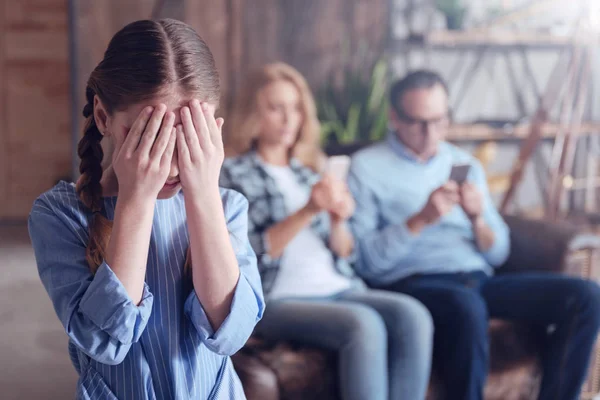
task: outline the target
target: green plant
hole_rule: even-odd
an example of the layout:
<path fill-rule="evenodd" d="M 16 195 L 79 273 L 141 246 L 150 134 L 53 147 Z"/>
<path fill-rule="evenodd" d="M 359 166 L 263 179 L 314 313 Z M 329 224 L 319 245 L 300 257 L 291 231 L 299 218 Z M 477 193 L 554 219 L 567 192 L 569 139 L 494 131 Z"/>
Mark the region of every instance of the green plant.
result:
<path fill-rule="evenodd" d="M 330 79 L 328 85 L 318 92 L 317 97 L 318 116 L 321 122 L 322 141 L 326 143 L 333 143 L 346 144 L 361 141 L 374 141 L 383 138 L 387 129 L 388 100 L 387 95 L 387 62 L 381 58 L 374 66 L 369 76 L 349 66 L 345 68 L 341 85 L 334 85 L 335 79 Z"/>
<path fill-rule="evenodd" d="M 445 15 L 447 23 L 447 28 L 450 30 L 459 30 L 463 28 L 464 20 L 466 14 L 467 8 L 463 4 L 463 0 L 436 0 L 436 5 L 439 10 Z"/>

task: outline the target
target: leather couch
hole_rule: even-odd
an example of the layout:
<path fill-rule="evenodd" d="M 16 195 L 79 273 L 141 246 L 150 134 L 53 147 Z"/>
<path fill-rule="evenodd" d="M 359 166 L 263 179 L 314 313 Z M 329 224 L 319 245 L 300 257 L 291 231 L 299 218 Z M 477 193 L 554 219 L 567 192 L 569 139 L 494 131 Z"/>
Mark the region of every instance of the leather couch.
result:
<path fill-rule="evenodd" d="M 294 343 L 281 342 L 271 343 L 254 336 L 241 351 L 233 357 L 234 365 L 241 379 L 249 400 L 321 400 L 338 399 L 336 355 L 331 352 Z M 599 275 L 597 258 L 600 253 L 598 240 L 595 236 L 581 234 L 573 227 L 568 225 L 506 217 L 507 222 L 511 228 L 511 254 L 505 265 L 498 270 L 498 274 L 519 273 L 526 271 L 555 272 L 596 279 Z M 489 326 L 491 363 L 489 376 L 485 391 L 485 400 L 525 400 L 536 399 L 541 379 L 538 340 L 527 326 L 499 320 L 491 320 Z M 598 390 L 600 363 L 594 355 L 592 373 L 584 389 L 583 398 L 591 398 Z M 432 400 L 444 398 L 436 378 L 435 361 L 427 399 Z"/>

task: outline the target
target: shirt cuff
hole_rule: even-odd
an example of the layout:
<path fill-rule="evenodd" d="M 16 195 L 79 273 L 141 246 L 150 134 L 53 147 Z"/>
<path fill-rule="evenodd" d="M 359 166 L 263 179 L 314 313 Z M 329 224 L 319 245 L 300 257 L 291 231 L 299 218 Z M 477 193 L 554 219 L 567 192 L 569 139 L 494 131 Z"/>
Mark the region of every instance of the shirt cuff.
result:
<path fill-rule="evenodd" d="M 121 282 L 105 262 L 97 269 L 92 281 L 81 300 L 79 310 L 103 331 L 123 344 L 130 344 L 138 341 L 145 328 L 150 317 L 153 303 L 153 296 L 148 286 L 144 281 L 144 286 L 141 303 L 136 306 L 131 299 Z"/>
<path fill-rule="evenodd" d="M 184 305 L 185 311 L 200 335 L 202 342 L 206 345 L 208 349 L 218 354 L 225 355 L 232 355 L 240 349 L 248 339 L 260 317 L 257 296 L 249 283 L 241 273 L 235 290 L 229 315 L 226 318 L 217 331 L 215 332 L 208 319 L 207 315 L 194 290 L 189 295 Z"/>

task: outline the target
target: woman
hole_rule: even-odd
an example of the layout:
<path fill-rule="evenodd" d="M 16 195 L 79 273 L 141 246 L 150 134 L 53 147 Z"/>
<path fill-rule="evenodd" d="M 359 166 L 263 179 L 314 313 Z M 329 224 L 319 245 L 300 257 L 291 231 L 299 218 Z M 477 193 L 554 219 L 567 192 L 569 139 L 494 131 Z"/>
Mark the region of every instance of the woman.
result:
<path fill-rule="evenodd" d="M 432 326 L 430 315 L 422 305 L 408 296 L 367 289 L 353 274 L 348 262 L 353 253 L 354 241 L 345 224 L 355 207 L 345 183 L 328 175 L 321 177 L 316 173 L 322 154 L 318 148 L 319 125 L 312 96 L 303 77 L 290 66 L 278 63 L 266 66 L 251 77 L 238 100 L 226 140 L 227 151 L 238 156 L 224 161 L 220 185 L 240 191 L 249 199 L 249 238 L 258 256 L 263 288 L 270 301 L 263 319 L 257 327 L 257 333 L 270 339 L 288 339 L 337 350 L 339 354 L 341 395 L 343 399 L 422 399 L 425 395 L 430 369 Z"/>
<path fill-rule="evenodd" d="M 133 22 L 114 35 L 100 64 L 92 72 L 86 88 L 87 103 L 83 109 L 86 122 L 79 148 L 81 177 L 75 185 L 62 182 L 36 200 L 30 215 L 29 228 L 40 276 L 69 337 L 69 354 L 79 375 L 77 399 L 241 399 L 245 396 L 228 356 L 242 347 L 262 314 L 263 302 L 255 256 L 247 239 L 247 202 L 240 194 L 218 188 L 218 178 L 224 154 L 221 137 L 222 120 L 213 118 L 219 99 L 219 81 L 211 51 L 191 27 L 174 20 Z M 104 172 L 101 167 L 103 154 L 100 142 L 105 136 L 115 144 L 111 164 Z"/>

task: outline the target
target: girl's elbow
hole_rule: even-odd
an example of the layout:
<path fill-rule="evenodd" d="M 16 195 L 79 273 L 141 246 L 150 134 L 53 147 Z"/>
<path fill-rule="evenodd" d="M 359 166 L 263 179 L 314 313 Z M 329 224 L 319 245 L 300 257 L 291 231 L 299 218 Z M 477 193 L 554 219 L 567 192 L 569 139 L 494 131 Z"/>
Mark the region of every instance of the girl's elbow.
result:
<path fill-rule="evenodd" d="M 82 349 L 88 356 L 99 363 L 111 366 L 115 366 L 120 364 L 124 361 L 128 354 L 131 347 L 131 345 L 125 345 L 121 344 L 116 346 L 111 345 L 104 348 L 100 348 L 88 349 L 88 351 Z"/>

